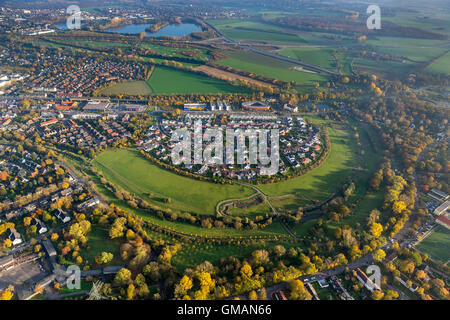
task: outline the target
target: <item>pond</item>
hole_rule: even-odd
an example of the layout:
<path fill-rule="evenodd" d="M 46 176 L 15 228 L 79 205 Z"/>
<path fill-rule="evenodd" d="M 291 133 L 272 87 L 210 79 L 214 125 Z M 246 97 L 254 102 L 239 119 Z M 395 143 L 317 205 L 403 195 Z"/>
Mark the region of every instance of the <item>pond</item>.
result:
<path fill-rule="evenodd" d="M 160 29 L 160 30 L 154 33 L 149 32 L 145 30 L 149 25 L 147 24 L 134 24 L 125 26 L 121 26 L 107 29 L 106 31 L 110 32 L 128 34 L 136 34 L 144 32 L 150 37 L 159 37 L 163 36 L 178 37 L 183 37 L 188 35 L 194 32 L 198 32 L 202 31 L 201 27 L 195 24 L 189 24 L 177 24 L 169 25 Z"/>

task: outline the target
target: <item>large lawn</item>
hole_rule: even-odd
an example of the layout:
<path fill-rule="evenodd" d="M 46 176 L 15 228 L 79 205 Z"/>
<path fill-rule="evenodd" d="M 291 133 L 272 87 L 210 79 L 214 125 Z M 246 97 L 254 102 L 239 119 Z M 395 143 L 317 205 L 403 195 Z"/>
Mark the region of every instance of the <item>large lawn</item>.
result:
<path fill-rule="evenodd" d="M 300 84 L 328 80 L 325 75 L 307 72 L 298 71 L 293 69 L 296 65 L 258 54 L 249 52 L 229 52 L 225 53 L 228 57 L 228 58 L 218 61 L 218 64 L 249 72 L 284 81 L 294 81 Z"/>
<path fill-rule="evenodd" d="M 154 94 L 207 94 L 230 93 L 248 93 L 245 89 L 233 86 L 224 81 L 215 79 L 189 72 L 174 69 L 166 67 L 156 66 L 150 78 L 147 82 L 150 87 L 151 87 Z"/>
<path fill-rule="evenodd" d="M 429 255 L 432 259 L 440 261 L 444 263 L 448 262 L 450 259 L 450 249 L 449 251 L 450 243 L 450 231 L 439 225 L 431 234 L 420 243 L 417 247 L 420 251 Z"/>
<path fill-rule="evenodd" d="M 355 163 L 355 154 L 352 145 L 352 138 L 347 131 L 343 129 L 339 129 L 328 126 L 328 132 L 331 143 L 331 150 L 326 160 L 317 168 L 306 174 L 296 178 L 278 183 L 260 186 L 261 190 L 271 196 L 279 196 L 287 194 L 299 194 L 307 198 L 317 200 L 325 200 L 338 190 L 342 182 L 349 174 Z"/>
<path fill-rule="evenodd" d="M 152 164 L 148 161 L 142 158 L 137 152 L 125 150 L 109 150 L 98 155 L 94 163 L 103 173 L 107 179 L 116 185 L 121 187 L 143 198 L 147 198 L 149 193 L 153 194 L 153 199 L 161 199 L 169 196 L 172 200 L 169 206 L 175 209 L 208 215 L 215 214 L 215 207 L 218 202 L 226 199 L 246 197 L 254 193 L 251 189 L 235 185 L 221 185 L 189 179 L 162 169 Z M 158 205 L 163 206 L 165 202 L 161 201 L 155 201 Z"/>

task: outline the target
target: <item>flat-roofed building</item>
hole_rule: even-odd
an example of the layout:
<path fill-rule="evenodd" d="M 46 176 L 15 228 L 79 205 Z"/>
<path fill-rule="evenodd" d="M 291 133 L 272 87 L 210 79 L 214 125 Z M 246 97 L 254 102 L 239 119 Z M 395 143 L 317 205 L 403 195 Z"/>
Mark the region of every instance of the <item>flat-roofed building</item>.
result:
<path fill-rule="evenodd" d="M 0 269 L 3 268 L 7 269 L 13 265 L 14 263 L 14 257 L 11 255 L 7 255 L 9 256 L 1 257 L 0 260 Z"/>
<path fill-rule="evenodd" d="M 435 215 L 440 216 L 446 214 L 450 206 L 450 201 L 446 201 L 435 209 L 434 212 Z"/>
<path fill-rule="evenodd" d="M 446 193 L 442 191 L 435 188 L 434 188 L 428 193 L 428 197 L 429 196 L 434 199 L 440 201 L 445 201 L 449 199 L 449 195 Z"/>
<path fill-rule="evenodd" d="M 86 111 L 91 111 L 100 112 L 104 111 L 109 108 L 110 104 L 109 102 L 103 101 L 90 101 L 84 106 L 83 110 Z"/>
<path fill-rule="evenodd" d="M 49 257 L 56 256 L 57 256 L 57 252 L 50 240 L 43 240 L 42 243 L 46 252 L 47 253 Z"/>

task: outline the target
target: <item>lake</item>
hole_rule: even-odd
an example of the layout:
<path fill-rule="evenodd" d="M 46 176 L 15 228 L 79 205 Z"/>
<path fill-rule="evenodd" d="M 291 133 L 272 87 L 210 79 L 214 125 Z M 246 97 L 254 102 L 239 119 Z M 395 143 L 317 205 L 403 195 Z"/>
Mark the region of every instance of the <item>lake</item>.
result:
<path fill-rule="evenodd" d="M 106 31 L 110 32 L 128 34 L 138 34 L 142 32 L 145 32 L 147 36 L 152 37 L 170 36 L 171 37 L 181 37 L 186 36 L 194 32 L 198 32 L 202 31 L 201 27 L 195 24 L 177 24 L 169 25 L 165 27 L 154 33 L 151 33 L 145 30 L 149 25 L 147 24 L 133 24 L 131 25 L 123 26 L 111 28 L 107 29 Z"/>

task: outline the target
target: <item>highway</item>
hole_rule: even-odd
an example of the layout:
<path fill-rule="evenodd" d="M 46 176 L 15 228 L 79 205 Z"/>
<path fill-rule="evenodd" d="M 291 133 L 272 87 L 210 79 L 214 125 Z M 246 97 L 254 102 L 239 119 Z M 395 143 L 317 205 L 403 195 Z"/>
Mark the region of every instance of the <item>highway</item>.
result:
<path fill-rule="evenodd" d="M 315 65 L 311 64 L 284 56 L 274 53 L 269 52 L 255 48 L 249 45 L 243 44 L 240 42 L 232 39 L 225 35 L 225 34 L 209 23 L 205 21 L 201 21 L 212 29 L 221 37 L 228 43 L 238 46 L 242 49 L 266 56 L 282 61 L 299 65 L 313 71 L 322 72 L 334 75 L 340 74 L 335 71 Z"/>

